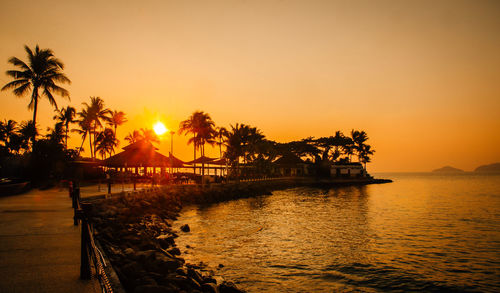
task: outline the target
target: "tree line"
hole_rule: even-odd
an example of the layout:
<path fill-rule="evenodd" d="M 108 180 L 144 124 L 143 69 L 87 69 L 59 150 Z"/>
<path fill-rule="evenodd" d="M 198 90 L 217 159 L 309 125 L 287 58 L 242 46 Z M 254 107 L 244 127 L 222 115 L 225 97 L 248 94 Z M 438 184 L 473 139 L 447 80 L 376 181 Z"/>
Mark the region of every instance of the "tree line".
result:
<path fill-rule="evenodd" d="M 281 143 L 267 139 L 260 129 L 249 125 L 236 123 L 228 128 L 222 127 L 216 127 L 209 114 L 202 111 L 195 111 L 190 117 L 179 124 L 179 134 L 191 135 L 187 143 L 193 145 L 194 160 L 198 150 L 201 156 L 205 156 L 205 145 L 218 146 L 220 158 L 226 158 L 234 171 L 240 175 L 240 163 L 245 166 L 244 172 L 253 172 L 259 174 L 265 174 L 271 171 L 273 162 L 280 157 L 293 155 L 317 166 L 319 171 L 327 169 L 334 163 L 340 164 L 351 163 L 353 155 L 357 156 L 358 162 L 363 163 L 366 169 L 366 163 L 370 162 L 371 158 L 375 151 L 367 142 L 368 136 L 366 131 L 352 130 L 349 136 L 344 135 L 341 131 L 336 131 L 334 136 L 315 138 L 311 137 L 296 141 Z M 202 162 L 202 174 L 204 174 L 204 166 Z M 225 151 L 221 151 L 224 145 Z"/>

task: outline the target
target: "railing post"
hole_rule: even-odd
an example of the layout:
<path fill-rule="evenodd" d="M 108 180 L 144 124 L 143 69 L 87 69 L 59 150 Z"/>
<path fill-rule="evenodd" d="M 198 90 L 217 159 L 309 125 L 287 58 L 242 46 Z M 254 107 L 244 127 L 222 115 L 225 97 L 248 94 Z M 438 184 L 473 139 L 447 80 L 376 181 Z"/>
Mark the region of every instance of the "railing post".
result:
<path fill-rule="evenodd" d="M 75 187 L 73 188 L 72 199 L 72 204 L 74 211 L 74 225 L 77 226 L 78 224 L 78 217 L 77 212 L 79 204 L 80 196 L 80 189 L 79 187 Z"/>
<path fill-rule="evenodd" d="M 83 279 L 87 280 L 91 278 L 91 270 L 88 251 L 89 242 L 89 232 L 88 223 L 86 218 L 82 211 L 80 210 L 81 219 L 82 223 L 81 228 L 81 261 L 80 274 L 80 278 Z"/>

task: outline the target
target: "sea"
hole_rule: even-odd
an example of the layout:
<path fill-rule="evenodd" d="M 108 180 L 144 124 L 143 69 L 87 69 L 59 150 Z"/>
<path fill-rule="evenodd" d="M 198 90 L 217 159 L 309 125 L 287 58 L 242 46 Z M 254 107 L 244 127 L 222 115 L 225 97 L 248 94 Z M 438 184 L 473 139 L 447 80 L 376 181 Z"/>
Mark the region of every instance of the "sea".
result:
<path fill-rule="evenodd" d="M 500 175 L 467 173 L 457 174 L 411 173 L 374 174 L 376 178 L 392 179 L 394 183 L 329 188 L 325 189 L 304 187 L 275 191 L 271 194 L 203 206 L 188 206 L 183 209 L 175 225 L 189 224 L 191 232 L 180 232 L 176 242 L 188 264 L 205 263 L 207 270 L 249 292 L 500 292 Z"/>

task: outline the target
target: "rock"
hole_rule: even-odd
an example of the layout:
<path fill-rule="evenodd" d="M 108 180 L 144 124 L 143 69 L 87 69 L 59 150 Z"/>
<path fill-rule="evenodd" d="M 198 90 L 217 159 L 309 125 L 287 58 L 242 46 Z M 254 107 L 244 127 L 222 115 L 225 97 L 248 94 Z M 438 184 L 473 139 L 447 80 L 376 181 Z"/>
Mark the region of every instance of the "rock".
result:
<path fill-rule="evenodd" d="M 161 269 L 167 270 L 169 271 L 173 271 L 181 266 L 182 266 L 182 264 L 178 259 L 172 258 L 167 257 L 166 255 L 157 253 L 156 256 L 155 264 Z"/>
<path fill-rule="evenodd" d="M 225 266 L 223 264 L 219 264 L 218 267 L 219 268 L 223 268 Z"/>
<path fill-rule="evenodd" d="M 189 278 L 190 284 L 193 288 L 193 289 L 198 290 L 202 290 L 202 287 L 199 282 L 192 278 Z"/>
<path fill-rule="evenodd" d="M 140 251 L 135 254 L 135 258 L 136 260 L 144 262 L 145 261 L 152 260 L 156 257 L 155 256 L 156 251 L 154 250 L 148 250 L 144 251 Z"/>
<path fill-rule="evenodd" d="M 137 262 L 133 261 L 126 264 L 121 267 L 121 272 L 128 278 L 132 279 L 136 279 L 140 277 L 144 272 L 144 271 L 140 265 Z"/>
<path fill-rule="evenodd" d="M 180 267 L 176 269 L 175 273 L 182 276 L 187 276 L 188 274 L 188 273 L 187 269 L 183 267 Z"/>
<path fill-rule="evenodd" d="M 130 248 L 127 248 L 122 252 L 126 255 L 124 256 L 131 257 L 135 255 L 135 253 L 134 249 L 133 249 L 129 247 Z"/>
<path fill-rule="evenodd" d="M 224 283 L 220 284 L 218 288 L 220 293 L 241 293 L 246 292 L 239 289 L 231 282 L 222 282 Z"/>
<path fill-rule="evenodd" d="M 155 238 L 157 239 L 159 243 L 162 248 L 167 248 L 173 245 L 174 243 L 174 238 L 176 238 L 172 235 L 163 234 Z"/>
<path fill-rule="evenodd" d="M 202 277 L 201 277 L 200 273 L 199 273 L 195 270 L 191 268 L 188 268 L 187 273 L 188 277 L 189 277 L 195 280 L 199 283 L 202 283 L 203 281 Z"/>
<path fill-rule="evenodd" d="M 204 283 L 206 284 L 202 284 L 202 290 L 203 292 L 212 293 L 219 293 L 219 291 L 217 285 L 213 283 Z"/>
<path fill-rule="evenodd" d="M 205 276 L 204 278 L 203 276 L 203 282 L 201 283 L 207 284 L 205 283 L 210 283 L 217 284 L 217 280 L 214 278 L 210 276 Z"/>
<path fill-rule="evenodd" d="M 140 285 L 135 288 L 133 292 L 136 293 L 169 293 L 173 292 L 172 290 L 166 287 L 157 285 Z"/>
<path fill-rule="evenodd" d="M 188 224 L 185 224 L 181 226 L 180 229 L 184 232 L 190 232 L 190 228 Z"/>
<path fill-rule="evenodd" d="M 179 248 L 175 247 L 170 249 L 169 248 L 168 252 L 173 255 L 180 255 L 181 253 Z"/>

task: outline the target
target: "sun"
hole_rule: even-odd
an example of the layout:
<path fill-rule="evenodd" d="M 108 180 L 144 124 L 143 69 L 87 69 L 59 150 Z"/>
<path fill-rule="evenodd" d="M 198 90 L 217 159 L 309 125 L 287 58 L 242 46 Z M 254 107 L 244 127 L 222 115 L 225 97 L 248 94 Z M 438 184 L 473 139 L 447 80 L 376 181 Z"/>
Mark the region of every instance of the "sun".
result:
<path fill-rule="evenodd" d="M 168 130 L 162 122 L 158 121 L 153 125 L 153 129 L 156 134 L 158 135 L 162 135 L 168 131 Z"/>

